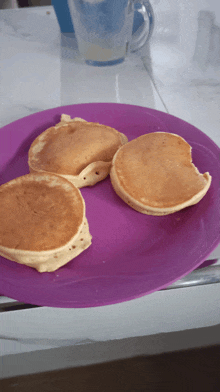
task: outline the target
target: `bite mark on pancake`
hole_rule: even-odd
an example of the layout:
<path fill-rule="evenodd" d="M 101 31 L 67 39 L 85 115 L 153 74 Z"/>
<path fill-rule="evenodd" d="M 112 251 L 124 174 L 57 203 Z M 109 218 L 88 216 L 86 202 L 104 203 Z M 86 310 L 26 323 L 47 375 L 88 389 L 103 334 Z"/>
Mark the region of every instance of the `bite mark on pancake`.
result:
<path fill-rule="evenodd" d="M 177 135 L 169 133 L 159 132 L 155 132 L 138 137 L 119 149 L 114 158 L 110 176 L 113 187 L 118 195 L 128 204 L 138 211 L 144 213 L 154 215 L 164 215 L 197 203 L 205 194 L 209 188 L 211 183 L 211 176 L 207 173 L 201 174 L 192 162 L 191 151 L 191 146 L 184 139 Z"/>

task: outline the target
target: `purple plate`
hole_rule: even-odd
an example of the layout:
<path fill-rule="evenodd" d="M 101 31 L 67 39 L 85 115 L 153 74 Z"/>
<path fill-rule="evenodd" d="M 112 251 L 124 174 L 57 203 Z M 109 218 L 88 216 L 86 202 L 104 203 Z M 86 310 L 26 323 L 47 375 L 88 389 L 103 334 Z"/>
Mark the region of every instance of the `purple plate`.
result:
<path fill-rule="evenodd" d="M 195 127 L 171 115 L 147 108 L 123 104 L 93 103 L 60 107 L 37 113 L 11 123 L 0 130 L 0 146 L 1 184 L 21 175 L 28 173 L 27 154 L 31 143 L 42 131 L 58 122 L 62 113 L 111 126 L 126 134 L 130 140 L 146 133 L 157 131 L 166 131 L 180 135 L 192 146 L 192 155 L 194 163 L 202 173 L 208 171 L 212 176 L 212 184 L 206 196 L 196 205 L 170 215 L 161 217 L 144 215 L 133 210 L 116 195 L 108 178 L 92 187 L 81 189 L 86 203 L 86 214 L 93 239 L 90 247 L 76 258 L 55 272 L 40 274 L 35 270 L 0 257 L 0 292 L 4 295 L 26 303 L 52 307 L 79 308 L 101 306 L 131 300 L 164 288 L 201 265 L 220 242 L 220 164 L 219 159 L 220 149 L 212 140 Z"/>

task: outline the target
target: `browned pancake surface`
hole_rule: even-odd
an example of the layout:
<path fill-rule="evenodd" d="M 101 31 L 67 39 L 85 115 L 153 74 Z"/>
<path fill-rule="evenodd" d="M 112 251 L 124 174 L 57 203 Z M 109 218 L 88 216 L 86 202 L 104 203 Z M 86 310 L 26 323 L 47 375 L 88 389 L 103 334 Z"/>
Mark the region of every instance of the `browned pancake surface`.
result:
<path fill-rule="evenodd" d="M 204 188 L 207 182 L 206 175 L 200 174 L 193 164 L 191 157 L 191 147 L 185 140 L 172 134 L 157 132 L 141 136 L 125 145 L 118 151 L 115 163 L 115 168 L 120 184 L 128 194 L 141 203 L 154 207 L 163 208 L 175 206 L 188 200 Z"/>
<path fill-rule="evenodd" d="M 38 137 L 33 143 L 31 147 L 30 158 L 33 159 L 35 164 L 39 169 L 59 174 L 77 175 L 88 165 L 93 162 L 100 161 L 108 162 L 110 161 L 121 144 L 120 133 L 110 127 L 94 123 L 76 121 L 62 127 L 57 128 L 50 128 L 50 132 L 47 132 L 43 141 L 44 145 L 40 151 L 36 151 L 35 148 L 39 142 Z"/>
<path fill-rule="evenodd" d="M 50 250 L 64 245 L 76 234 L 80 224 L 82 223 L 84 207 L 80 195 L 76 192 L 65 191 L 61 186 L 48 186 L 47 181 L 19 181 L 18 183 L 14 182 L 10 187 L 2 185 L 0 188 L 0 245 L 11 248 L 36 251 Z M 23 177 L 28 178 L 29 175 Z"/>

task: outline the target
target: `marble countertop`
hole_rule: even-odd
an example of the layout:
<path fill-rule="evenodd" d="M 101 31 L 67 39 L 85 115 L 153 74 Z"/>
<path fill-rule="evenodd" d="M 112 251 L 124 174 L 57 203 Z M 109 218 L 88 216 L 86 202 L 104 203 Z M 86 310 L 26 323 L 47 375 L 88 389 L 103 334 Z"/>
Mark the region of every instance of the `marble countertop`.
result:
<path fill-rule="evenodd" d="M 220 146 L 220 129 L 219 127 L 220 119 L 220 10 L 218 2 L 198 0 L 192 2 L 185 0 L 176 2 L 166 0 L 155 5 L 155 13 L 157 17 L 156 29 L 151 42 L 151 72 L 156 87 L 165 104 L 167 111 L 171 114 L 191 123 L 207 134 Z"/>
<path fill-rule="evenodd" d="M 29 9 L 0 10 L 0 21 L 2 29 L 2 82 L 1 88 L 4 93 L 1 102 L 1 114 L 0 125 L 2 126 L 26 115 L 57 106 L 87 102 L 118 102 L 139 104 L 143 106 L 155 107 L 154 93 L 158 102 L 157 108 L 164 110 L 164 106 L 153 91 L 152 83 L 140 58 L 135 55 L 128 59 L 123 64 L 113 68 L 105 68 L 91 67 L 84 64 L 78 53 L 75 39 L 73 34 L 60 34 L 59 28 L 53 7 L 37 7 Z"/>
<path fill-rule="evenodd" d="M 0 10 L 1 63 L 0 128 L 27 115 L 51 108 L 64 105 L 88 102 L 113 102 L 134 104 L 167 112 L 189 122 L 207 134 L 219 147 L 220 145 L 220 14 L 214 1 L 197 0 L 193 3 L 187 0 L 152 0 L 156 18 L 155 29 L 149 45 L 145 45 L 140 52 L 130 55 L 125 62 L 111 69 L 92 67 L 84 64 L 77 50 L 77 46 L 73 34 L 61 34 L 54 10 L 52 6 L 25 8 L 9 10 Z M 220 320 L 214 310 L 213 296 L 217 299 L 217 283 L 213 292 L 209 295 L 211 316 L 208 309 L 203 321 L 199 318 L 202 311 L 198 305 L 198 318 L 193 319 L 194 309 L 190 309 L 192 316 L 189 323 L 181 314 L 178 301 L 182 300 L 184 296 L 181 290 L 165 290 L 128 303 L 115 305 L 98 309 L 83 310 L 77 309 L 68 310 L 69 328 L 72 321 L 70 313 L 78 320 L 76 333 L 71 331 L 71 344 L 85 339 L 104 340 L 179 330 L 217 324 Z M 97 320 L 104 326 L 102 337 L 99 329 L 95 330 L 96 326 L 88 332 L 84 325 L 87 315 L 95 324 Z M 143 313 L 143 309 L 148 313 L 157 308 L 163 313 L 161 321 L 156 316 L 149 324 Z M 172 317 L 171 307 L 178 313 L 178 320 L 170 321 Z M 44 309 L 47 314 L 57 315 L 58 309 Z M 217 258 L 220 254 L 219 246 L 210 257 Z M 198 304 L 201 296 L 192 289 Z M 65 309 L 59 309 L 62 317 L 67 314 Z M 8 334 L 7 313 L 5 319 L 5 329 Z M 67 329 L 63 339 L 70 339 Z M 204 299 L 209 294 L 206 285 Z M 128 314 L 135 314 L 133 322 Z M 36 327 L 33 335 L 38 336 Z M 14 331 L 9 331 L 9 335 L 13 336 Z M 162 308 L 167 305 L 167 313 Z M 21 314 L 19 324 L 24 319 Z M 34 314 L 35 308 L 28 312 Z M 80 325 L 84 326 L 82 334 Z M 60 336 L 57 330 L 56 339 Z"/>
<path fill-rule="evenodd" d="M 215 10 L 213 2 L 208 6 L 205 1 L 197 0 L 193 6 L 185 0 L 180 3 L 173 0 L 163 2 L 152 0 L 156 21 L 154 32 L 149 45 L 145 46 L 139 53 L 130 55 L 123 64 L 111 69 L 92 67 L 85 65 L 79 55 L 73 34 L 61 34 L 54 10 L 52 6 L 25 8 L 0 11 L 2 80 L 1 87 L 2 92 L 0 101 L 1 109 L 0 127 L 26 115 L 57 106 L 86 102 L 114 102 L 129 103 L 153 108 L 167 112 L 188 121 L 206 133 L 220 146 L 219 124 L 220 120 L 220 55 L 219 51 L 220 27 L 218 5 Z"/>

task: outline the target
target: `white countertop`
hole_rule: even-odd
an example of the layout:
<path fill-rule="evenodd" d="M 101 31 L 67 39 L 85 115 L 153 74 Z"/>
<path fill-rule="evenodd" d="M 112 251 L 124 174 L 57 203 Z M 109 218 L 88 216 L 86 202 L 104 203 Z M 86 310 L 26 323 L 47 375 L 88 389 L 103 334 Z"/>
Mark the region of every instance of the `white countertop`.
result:
<path fill-rule="evenodd" d="M 1 89 L 2 93 L 0 127 L 26 115 L 57 106 L 86 102 L 113 102 L 130 103 L 166 111 L 191 123 L 206 133 L 220 146 L 219 122 L 220 116 L 220 60 L 218 41 L 220 34 L 219 10 L 217 5 L 215 12 L 216 17 L 210 32 L 205 29 L 205 33 L 210 35 L 210 44 L 211 48 L 207 54 L 202 56 L 197 48 L 201 45 L 199 39 L 203 32 L 198 31 L 198 12 L 203 8 L 208 14 L 213 11 L 214 4 L 208 6 L 206 1 L 197 0 L 192 7 L 186 0 L 179 1 L 169 0 L 163 1 L 163 8 L 160 2 L 155 0 L 151 2 L 154 7 L 156 20 L 154 32 L 149 46 L 145 45 L 141 52 L 148 71 L 147 73 L 139 54 L 131 54 L 125 63 L 113 68 L 90 67 L 84 64 L 77 51 L 77 46 L 72 34 L 60 34 L 59 26 L 52 6 L 24 8 L 0 11 L 1 35 L 1 61 L 3 65 Z M 194 27 L 189 38 L 187 30 L 191 25 Z M 181 9 L 181 3 L 185 4 L 184 10 Z M 169 5 L 168 9 L 165 5 L 167 1 Z"/>
<path fill-rule="evenodd" d="M 0 21 L 1 63 L 3 67 L 1 71 L 0 127 L 30 114 L 54 107 L 85 102 L 117 102 L 135 104 L 167 112 L 193 124 L 213 139 L 216 144 L 220 146 L 220 50 L 220 12 L 214 1 L 198 0 L 194 2 L 170 0 L 151 0 L 156 18 L 155 30 L 150 43 L 143 48 L 140 53 L 133 54 L 123 63 L 110 70 L 84 65 L 77 51 L 73 35 L 61 34 L 52 6 L 25 8 L 0 11 Z M 205 286 L 162 291 L 128 302 L 99 308 L 79 309 L 36 308 L 0 314 L 0 333 L 3 344 L 2 355 L 20 353 L 78 344 L 153 335 L 213 326 L 220 323 L 220 314 L 219 310 L 220 296 L 219 284 Z M 4 368 L 2 377 L 23 373 L 10 372 Z M 220 257 L 220 246 L 209 257 L 214 258 Z M 203 22 L 200 27 L 197 14 L 202 10 L 206 12 L 202 14 Z M 210 26 L 210 12 L 214 12 L 215 19 Z M 130 352 L 127 348 L 126 355 L 136 352 L 131 344 Z M 160 351 L 155 341 L 155 348 L 152 352 Z M 111 357 L 107 353 L 105 359 Z"/>

